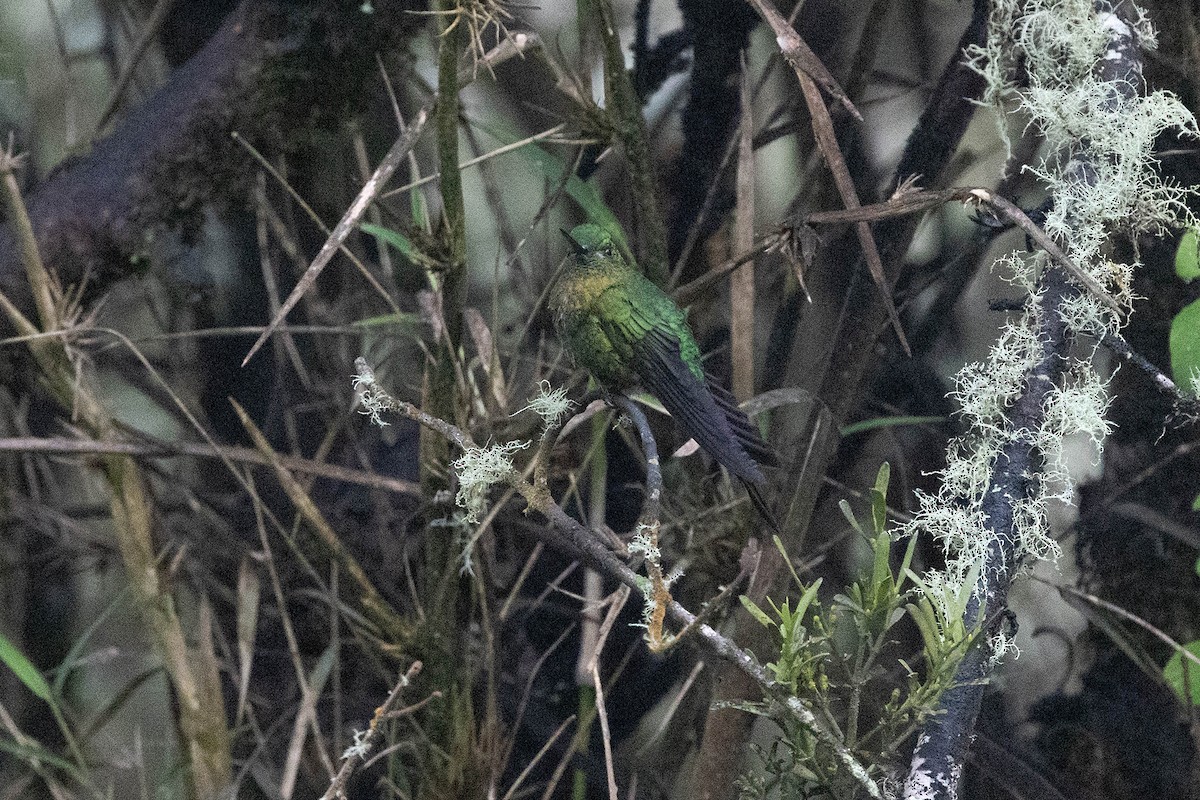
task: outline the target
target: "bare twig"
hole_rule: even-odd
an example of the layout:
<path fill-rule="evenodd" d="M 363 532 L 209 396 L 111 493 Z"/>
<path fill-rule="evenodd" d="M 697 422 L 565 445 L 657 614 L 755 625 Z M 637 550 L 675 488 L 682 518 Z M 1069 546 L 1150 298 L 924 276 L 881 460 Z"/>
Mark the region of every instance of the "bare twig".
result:
<path fill-rule="evenodd" d="M 414 119 L 397 139 L 328 238 L 272 321 L 252 346 L 243 360 L 243 367 L 252 358 L 295 306 L 303 294 L 309 290 L 331 258 L 342 246 L 361 220 L 371 203 L 380 195 L 390 178 L 408 155 L 423 131 L 426 122 L 435 105 L 435 101 L 432 97 L 416 114 Z M 495 65 L 540 44 L 537 38 L 528 34 L 518 34 L 508 37 L 482 59 L 489 65 Z M 457 78 L 463 82 L 469 82 L 471 75 L 469 70 L 458 69 Z M 451 166 L 458 166 L 456 157 Z"/>
<path fill-rule="evenodd" d="M 209 459 L 220 459 L 263 466 L 274 466 L 271 460 L 260 452 L 245 447 L 208 445 L 183 442 L 159 442 L 145 443 L 47 437 L 0 437 L 0 451 L 23 453 L 39 453 L 64 455 L 119 454 L 153 459 L 185 456 Z M 400 494 L 416 495 L 420 493 L 419 486 L 413 482 L 293 456 L 278 455 L 276 463 L 290 470 L 318 477 L 382 490 Z"/>
<path fill-rule="evenodd" d="M 812 212 L 797 216 L 792 224 L 759 237 L 754 246 L 679 289 L 675 294 L 677 301 L 685 304 L 705 291 L 709 285 L 751 260 L 761 253 L 780 246 L 786 242 L 796 227 L 807 224 L 862 224 L 919 213 L 955 201 L 989 207 L 995 214 L 1021 229 L 1035 243 L 1044 249 L 1056 263 L 1074 277 L 1094 296 L 1114 311 L 1121 312 L 1121 306 L 1097 281 L 1076 265 L 1057 243 L 1020 208 L 990 189 L 979 187 L 956 187 L 942 190 L 911 190 L 899 192 L 885 202 L 835 211 Z"/>
<path fill-rule="evenodd" d="M 340 221 L 267 327 L 251 347 L 242 363 L 243 367 L 263 345 L 303 296 L 314 284 L 326 265 L 358 225 L 371 203 L 382 190 L 393 173 L 401 165 L 423 131 L 429 113 L 423 108 L 408 129 L 395 142 Z"/>
<path fill-rule="evenodd" d="M 230 399 L 235 411 L 241 423 L 258 450 L 270 461 L 280 484 L 298 511 L 315 531 L 330 554 L 347 572 L 357 587 L 363 607 L 373 621 L 385 631 L 393 645 L 409 641 L 412 634 L 412 626 L 400 616 L 380 593 L 358 561 L 346 547 L 310 496 L 283 465 L 266 438 L 239 404 Z"/>
<path fill-rule="evenodd" d="M 1118 333 L 1105 333 L 1099 338 L 1102 344 L 1123 360 L 1131 364 L 1150 378 L 1158 389 L 1173 399 L 1182 411 L 1194 417 L 1200 416 L 1200 398 L 1185 394 L 1172 379 L 1140 353 L 1134 350 L 1126 339 Z"/>
<path fill-rule="evenodd" d="M 772 29 L 781 52 L 784 57 L 796 72 L 798 78 L 806 78 L 817 83 L 844 106 L 856 120 L 862 122 L 862 116 L 833 76 L 794 28 L 791 22 L 780 14 L 773 4 L 764 0 L 747 0 Z"/>
<path fill-rule="evenodd" d="M 771 27 L 776 36 L 777 43 L 785 58 L 793 67 L 811 117 L 813 133 L 818 146 L 832 174 L 839 194 L 846 208 L 852 210 L 859 206 L 858 196 L 836 138 L 832 119 L 818 88 L 818 83 L 844 106 L 861 123 L 862 117 L 836 81 L 787 20 L 766 0 L 747 0 Z M 891 295 L 891 291 L 874 238 L 868 225 L 864 221 L 856 224 L 856 233 L 873 280 L 881 293 L 891 323 L 906 354 L 912 355 Z"/>
<path fill-rule="evenodd" d="M 354 745 L 345 752 L 343 763 L 320 800 L 344 800 L 347 796 L 348 784 L 356 768 L 365 762 L 367 756 L 377 743 L 381 733 L 381 723 L 401 712 L 401 703 L 404 697 L 404 690 L 410 686 L 422 669 L 422 662 L 415 660 L 408 670 L 399 680 L 382 705 L 376 709 L 366 731 L 356 734 Z M 440 696 L 436 691 L 432 696 Z"/>

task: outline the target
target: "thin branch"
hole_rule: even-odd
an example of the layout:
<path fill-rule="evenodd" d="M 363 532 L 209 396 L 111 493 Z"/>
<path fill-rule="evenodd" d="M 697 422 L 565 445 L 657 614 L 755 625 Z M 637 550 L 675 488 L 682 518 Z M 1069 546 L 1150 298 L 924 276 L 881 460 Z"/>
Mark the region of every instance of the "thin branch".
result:
<path fill-rule="evenodd" d="M 435 98 L 430 98 L 418 111 L 412 123 L 402 132 L 339 222 L 271 322 L 251 347 L 241 364 L 245 366 L 282 322 L 286 316 L 295 306 L 303 294 L 309 290 L 334 254 L 340 249 L 361 220 L 370 204 L 380 195 L 388 181 L 410 152 L 422 133 L 426 122 L 435 107 Z M 541 43 L 537 38 L 528 34 L 517 34 L 507 39 L 480 59 L 490 68 Z M 459 68 L 456 76 L 458 81 L 465 84 L 471 80 L 471 70 Z M 450 166 L 457 166 L 457 158 L 453 158 Z"/>
<path fill-rule="evenodd" d="M 1178 405 L 1183 412 L 1193 417 L 1200 416 L 1200 398 L 1185 394 L 1172 379 L 1140 353 L 1134 350 L 1127 340 L 1118 333 L 1105 333 L 1100 339 L 1101 343 L 1124 361 L 1129 363 L 1149 377 L 1154 384 L 1165 394 L 1171 397 Z"/>
<path fill-rule="evenodd" d="M 343 763 L 320 800 L 344 800 L 347 796 L 347 788 L 356 768 L 365 762 L 366 757 L 376 745 L 381 735 L 381 723 L 402 712 L 400 706 L 404 696 L 404 690 L 410 686 L 422 669 L 422 662 L 415 660 L 408 670 L 399 680 L 382 705 L 377 708 L 366 731 L 356 735 L 354 745 L 345 752 Z M 440 696 L 439 692 L 434 692 L 432 696 Z"/>
<path fill-rule="evenodd" d="M 158 459 L 183 456 L 211 459 L 218 459 L 261 466 L 273 466 L 272 461 L 260 452 L 245 447 L 219 446 L 181 442 L 124 442 L 109 440 L 74 439 L 62 437 L 0 437 L 0 452 L 37 453 L 67 455 L 116 454 Z M 419 486 L 413 482 L 293 456 L 279 455 L 276 461 L 286 469 L 313 476 L 401 494 L 416 495 L 420 493 Z"/>
<path fill-rule="evenodd" d="M 174 5 L 175 0 L 159 0 L 145 22 L 128 58 L 122 66 L 121 72 L 95 127 L 96 136 L 103 131 L 117 109 L 127 89 L 142 58 L 157 35 L 168 13 Z"/>
<path fill-rule="evenodd" d="M 882 798 L 882 793 L 866 769 L 802 700 L 778 685 L 752 654 L 743 650 L 709 625 L 697 623 L 697 617 L 673 599 L 666 607 L 667 618 L 682 628 L 694 627 L 696 642 L 711 653 L 736 665 L 758 684 L 764 695 L 784 708 L 813 733 L 822 744 L 830 748 L 850 773 L 873 798 Z M 547 532 L 543 540 L 556 549 L 565 550 L 591 568 L 645 596 L 649 588 L 645 579 L 637 574 L 612 551 L 603 536 L 574 519 L 544 491 L 540 490 L 513 469 L 503 480 L 523 497 L 532 510 L 538 511 L 548 519 L 552 530 Z M 464 450 L 478 447 L 471 436 L 456 426 L 426 413 L 412 404 L 390 396 L 371 381 L 369 388 L 361 378 L 371 371 L 363 358 L 355 361 L 360 377 L 360 385 L 369 389 L 373 402 L 423 425 Z"/>
<path fill-rule="evenodd" d="M 1055 262 L 1074 277 L 1094 296 L 1114 311 L 1121 312 L 1121 306 L 1097 281 L 1076 265 L 1057 243 L 1020 208 L 990 189 L 979 187 L 954 187 L 942 190 L 923 190 L 911 189 L 899 191 L 885 202 L 833 211 L 812 212 L 796 216 L 791 224 L 761 236 L 752 248 L 714 268 L 704 275 L 678 289 L 675 295 L 677 302 L 686 304 L 704 292 L 712 283 L 752 260 L 760 253 L 781 247 L 793 237 L 795 229 L 805 224 L 864 224 L 923 212 L 954 201 L 986 206 L 998 216 L 1019 228 L 1035 243 L 1047 252 Z"/>
<path fill-rule="evenodd" d="M 318 277 L 335 253 L 339 251 L 396 169 L 401 165 L 423 131 L 429 114 L 422 108 L 409 128 L 397 139 L 330 235 L 267 327 L 250 348 L 242 363 L 243 368 L 274 332 L 307 291 L 314 285 Z"/>

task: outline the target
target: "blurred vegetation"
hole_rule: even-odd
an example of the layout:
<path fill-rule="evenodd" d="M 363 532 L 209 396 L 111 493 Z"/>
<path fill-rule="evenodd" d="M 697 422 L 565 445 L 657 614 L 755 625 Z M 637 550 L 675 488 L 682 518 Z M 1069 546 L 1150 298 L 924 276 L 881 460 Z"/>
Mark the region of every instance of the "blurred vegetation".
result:
<path fill-rule="evenodd" d="M 794 70 L 756 3 L 584 0 L 536 8 L 491 0 L 334 2 L 266 0 L 0 0 L 0 135 L 10 132 L 0 264 L 0 798 L 424 797 L 855 797 L 899 786 L 915 739 L 981 628 L 1009 619 L 965 620 L 967 594 L 935 607 L 923 577 L 945 563 L 937 543 L 898 535 L 937 482 L 958 423 L 950 393 L 954 371 L 986 354 L 1020 292 L 988 269 L 1001 253 L 1028 246 L 1024 233 L 981 225 L 959 201 L 859 224 L 820 214 L 885 201 L 914 174 L 919 189 L 984 186 L 1030 210 L 1044 201 L 1035 131 L 1004 144 L 960 47 L 981 37 L 988 3 L 951 0 L 810 1 L 783 7 L 816 60 Z M 1010 595 L 1022 655 L 988 685 L 964 792 L 968 797 L 1200 797 L 1193 673 L 1175 645 L 1200 639 L 1195 421 L 1148 371 L 1191 349 L 1186 314 L 1200 287 L 1175 274 L 1176 240 L 1114 241 L 1143 259 L 1125 349 L 1097 350 L 1097 368 L 1114 374 L 1106 450 L 1067 442 L 1079 506 L 1054 509 L 1062 571 L 1040 567 Z M 629 255 L 686 308 L 709 373 L 736 393 L 782 459 L 767 490 L 784 529 L 774 541 L 738 485 L 686 444 L 650 398 L 603 398 L 561 352 L 545 305 L 569 250 L 560 232 L 588 219 L 625 234 Z M 1200 64 L 1200 4 L 1147 2 L 1162 35 L 1145 77 L 1196 109 Z M 1196 143 L 1164 136 L 1158 151 L 1164 180 L 1197 184 Z M 565 418 L 551 418 L 558 388 L 576 403 Z M 661 459 L 645 460 L 651 431 Z"/>

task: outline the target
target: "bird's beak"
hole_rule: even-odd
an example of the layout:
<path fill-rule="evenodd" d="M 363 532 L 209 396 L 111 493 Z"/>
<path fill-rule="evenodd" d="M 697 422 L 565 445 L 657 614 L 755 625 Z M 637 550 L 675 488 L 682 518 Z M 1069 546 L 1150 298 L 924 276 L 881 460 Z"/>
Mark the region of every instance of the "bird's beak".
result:
<path fill-rule="evenodd" d="M 586 254 L 585 249 L 573 238 L 569 232 L 564 229 L 560 228 L 560 231 L 568 242 L 573 252 L 577 256 L 581 256 Z"/>

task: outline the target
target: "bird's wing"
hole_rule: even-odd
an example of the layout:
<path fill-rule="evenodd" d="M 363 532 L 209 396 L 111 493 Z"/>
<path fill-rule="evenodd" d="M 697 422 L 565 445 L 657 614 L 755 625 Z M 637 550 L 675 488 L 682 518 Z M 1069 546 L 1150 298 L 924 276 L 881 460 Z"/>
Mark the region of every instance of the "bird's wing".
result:
<path fill-rule="evenodd" d="M 598 316 L 613 344 L 627 349 L 631 365 L 646 389 L 655 395 L 689 435 L 707 452 L 736 476 L 752 484 L 761 484 L 765 480 L 755 461 L 754 454 L 764 455 L 763 463 L 774 464 L 778 461 L 729 394 L 718 387 L 719 394 L 714 394 L 706 380 L 696 374 L 683 357 L 681 338 L 675 332 L 682 321 L 681 311 L 671 307 L 678 320 L 664 316 L 658 303 L 630 302 L 627 296 L 612 293 L 601 300 L 606 306 Z"/>
<path fill-rule="evenodd" d="M 741 409 L 734 395 L 709 376 L 706 376 L 706 383 L 717 405 L 723 412 L 734 436 L 742 447 L 758 464 L 766 466 L 780 466 L 779 455 L 769 444 L 764 441 L 758 428 Z"/>

